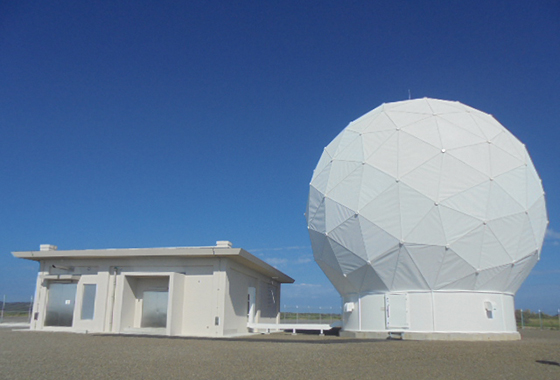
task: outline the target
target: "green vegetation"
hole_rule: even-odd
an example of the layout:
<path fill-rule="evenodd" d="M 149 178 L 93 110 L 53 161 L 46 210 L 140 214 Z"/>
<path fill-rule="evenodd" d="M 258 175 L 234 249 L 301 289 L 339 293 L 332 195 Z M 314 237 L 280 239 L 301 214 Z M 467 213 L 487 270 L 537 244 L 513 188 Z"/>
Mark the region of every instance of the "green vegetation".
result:
<path fill-rule="evenodd" d="M 518 328 L 541 328 L 541 322 L 542 324 L 542 329 L 552 329 L 556 330 L 560 329 L 560 321 L 558 315 L 549 315 L 545 313 L 540 312 L 540 318 L 538 312 L 533 312 L 530 310 L 523 310 L 523 314 L 520 310 L 515 310 L 515 316 Z"/>
<path fill-rule="evenodd" d="M 30 303 L 26 302 L 7 302 L 4 306 L 4 310 L 3 314 L 4 318 L 28 316 L 29 315 Z M 2 302 L 0 302 L 0 310 L 2 310 Z"/>
<path fill-rule="evenodd" d="M 312 313 L 304 312 L 306 313 L 285 312 L 281 312 L 281 321 L 293 323 L 298 321 L 304 323 L 330 323 L 341 320 L 341 315 L 336 313 Z"/>

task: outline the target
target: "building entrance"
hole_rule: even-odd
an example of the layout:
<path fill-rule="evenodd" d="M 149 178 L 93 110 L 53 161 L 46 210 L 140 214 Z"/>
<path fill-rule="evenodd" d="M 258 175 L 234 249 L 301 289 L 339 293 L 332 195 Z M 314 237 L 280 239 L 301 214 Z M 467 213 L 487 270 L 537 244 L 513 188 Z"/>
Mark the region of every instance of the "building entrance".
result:
<path fill-rule="evenodd" d="M 74 308 L 76 295 L 77 283 L 73 282 L 68 282 L 64 283 L 58 282 L 51 282 L 48 286 L 48 299 L 46 309 L 46 314 L 44 324 L 46 326 L 56 326 L 71 327 L 73 323 Z"/>
<path fill-rule="evenodd" d="M 167 324 L 168 294 L 168 290 L 147 290 L 143 292 L 143 299 L 142 312 L 141 327 L 160 328 L 165 328 Z"/>

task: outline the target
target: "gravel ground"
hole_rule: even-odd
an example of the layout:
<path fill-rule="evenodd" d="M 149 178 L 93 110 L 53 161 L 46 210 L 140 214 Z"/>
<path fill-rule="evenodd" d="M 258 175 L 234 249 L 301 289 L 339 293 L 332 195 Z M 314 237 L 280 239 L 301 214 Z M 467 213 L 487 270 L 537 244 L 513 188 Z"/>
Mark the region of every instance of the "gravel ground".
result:
<path fill-rule="evenodd" d="M 348 339 L 331 336 L 276 334 L 230 339 L 211 339 L 94 335 L 22 331 L 13 331 L 9 328 L 0 328 L 0 379 L 261 379 L 467 379 L 560 379 L 560 331 L 524 330 L 522 341 L 498 342 L 467 342 L 363 340 Z"/>

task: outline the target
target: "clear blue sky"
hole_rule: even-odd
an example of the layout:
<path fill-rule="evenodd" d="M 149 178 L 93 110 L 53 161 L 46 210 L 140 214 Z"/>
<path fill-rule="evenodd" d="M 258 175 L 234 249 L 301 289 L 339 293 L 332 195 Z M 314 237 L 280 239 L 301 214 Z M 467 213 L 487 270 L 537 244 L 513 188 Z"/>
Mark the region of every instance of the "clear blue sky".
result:
<path fill-rule="evenodd" d="M 0 294 L 7 294 L 9 300 L 27 300 L 33 293 L 37 264 L 13 258 L 10 251 L 35 250 L 43 243 L 55 244 L 61 249 L 211 245 L 217 240 L 229 240 L 263 258 L 296 279 L 296 284 L 283 287 L 284 305 L 339 305 L 338 295 L 313 260 L 304 215 L 310 177 L 324 147 L 350 122 L 384 102 L 407 99 L 409 88 L 413 98 L 424 96 L 458 101 L 492 114 L 527 145 L 546 189 L 550 226 L 541 260 L 517 295 L 517 307 L 539 309 L 555 314 L 560 305 L 560 121 L 560 4 L 556 1 L 393 1 L 379 2 L 281 1 L 155 1 L 5 1 L 0 3 L 0 220 Z"/>

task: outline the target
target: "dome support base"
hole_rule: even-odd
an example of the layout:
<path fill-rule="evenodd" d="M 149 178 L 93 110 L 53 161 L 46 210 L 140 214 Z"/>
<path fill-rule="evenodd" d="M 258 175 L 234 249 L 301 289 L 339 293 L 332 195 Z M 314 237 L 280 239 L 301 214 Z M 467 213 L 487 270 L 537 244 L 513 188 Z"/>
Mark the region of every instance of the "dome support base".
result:
<path fill-rule="evenodd" d="M 514 309 L 514 295 L 492 292 L 458 291 L 418 291 L 416 292 L 395 292 L 353 295 L 344 296 L 343 328 L 340 336 L 375 339 L 450 340 L 516 340 L 520 339 L 515 320 Z"/>
<path fill-rule="evenodd" d="M 459 341 L 498 341 L 521 340 L 520 332 L 476 333 L 454 332 L 416 332 L 408 331 L 400 333 L 397 337 L 394 332 L 383 331 L 385 332 L 366 332 L 340 331 L 340 336 L 343 337 L 358 339 L 391 339 L 414 340 L 436 340 Z"/>

